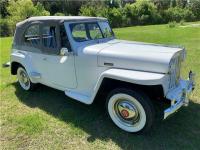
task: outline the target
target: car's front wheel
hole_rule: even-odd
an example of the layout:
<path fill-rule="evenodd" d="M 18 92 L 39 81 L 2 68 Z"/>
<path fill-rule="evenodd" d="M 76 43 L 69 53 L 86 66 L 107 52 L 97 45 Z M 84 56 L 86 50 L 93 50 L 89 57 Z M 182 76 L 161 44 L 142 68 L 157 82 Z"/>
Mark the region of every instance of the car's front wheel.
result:
<path fill-rule="evenodd" d="M 32 90 L 33 90 L 35 86 L 36 85 L 32 83 L 29 77 L 27 72 L 26 71 L 23 67 L 18 67 L 17 71 L 17 75 L 18 81 L 20 85 L 22 88 L 23 89 L 27 91 Z"/>
<path fill-rule="evenodd" d="M 125 131 L 133 133 L 144 131 L 146 131 L 151 128 L 154 118 L 154 108 L 151 101 L 150 100 L 145 94 L 139 91 L 132 90 L 128 89 L 121 88 L 111 91 L 107 99 L 107 104 L 106 102 L 108 113 L 113 122 L 120 128 Z"/>

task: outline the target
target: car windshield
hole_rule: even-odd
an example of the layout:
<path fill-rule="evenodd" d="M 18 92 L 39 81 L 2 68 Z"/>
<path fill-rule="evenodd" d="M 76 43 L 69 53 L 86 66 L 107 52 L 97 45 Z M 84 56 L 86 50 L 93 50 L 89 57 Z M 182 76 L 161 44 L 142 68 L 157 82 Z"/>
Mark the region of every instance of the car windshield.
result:
<path fill-rule="evenodd" d="M 80 23 L 76 23 L 70 24 L 71 34 L 75 41 L 80 42 L 92 40 L 98 39 L 109 38 L 114 36 L 113 32 L 108 23 L 109 22 L 103 21 L 99 22 L 94 22 Z"/>

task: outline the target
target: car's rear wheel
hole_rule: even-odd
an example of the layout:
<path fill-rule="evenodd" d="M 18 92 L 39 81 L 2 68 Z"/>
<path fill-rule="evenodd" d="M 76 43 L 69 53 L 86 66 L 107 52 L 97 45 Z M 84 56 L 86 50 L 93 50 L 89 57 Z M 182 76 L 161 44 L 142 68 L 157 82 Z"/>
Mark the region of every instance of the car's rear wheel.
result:
<path fill-rule="evenodd" d="M 23 89 L 27 91 L 32 90 L 33 90 L 35 86 L 36 85 L 32 83 L 29 77 L 27 72 L 26 71 L 23 67 L 18 67 L 17 71 L 17 75 L 18 81 L 20 85 L 22 88 Z"/>
<path fill-rule="evenodd" d="M 150 100 L 145 94 L 139 91 L 132 90 L 128 89 L 120 88 L 118 89 L 112 90 L 107 99 L 107 107 L 108 113 L 113 122 L 120 128 L 125 131 L 134 133 L 144 131 L 146 131 L 150 129 L 153 123 L 154 117 L 154 108 L 151 101 Z"/>

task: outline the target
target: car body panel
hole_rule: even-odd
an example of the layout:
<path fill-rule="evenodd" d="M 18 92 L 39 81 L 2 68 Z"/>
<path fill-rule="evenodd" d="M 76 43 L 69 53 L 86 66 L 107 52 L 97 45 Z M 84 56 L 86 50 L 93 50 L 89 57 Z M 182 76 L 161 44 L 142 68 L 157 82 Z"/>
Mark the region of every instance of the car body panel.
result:
<path fill-rule="evenodd" d="M 166 46 L 159 45 L 155 45 L 144 43 L 139 43 L 127 41 L 117 40 L 113 40 L 117 42 L 109 47 L 104 48 L 99 52 L 98 59 L 98 66 L 102 66 L 106 65 L 103 63 L 113 63 L 113 67 L 116 68 L 120 68 L 137 70 L 151 72 L 164 73 L 168 73 L 169 69 L 169 65 L 171 58 L 176 54 L 174 53 L 181 52 L 183 48 L 164 47 Z"/>
<path fill-rule="evenodd" d="M 147 72 L 136 71 L 132 70 L 118 69 L 108 69 L 100 74 L 94 87 L 92 91 L 91 89 L 90 95 L 87 95 L 86 93 L 79 91 L 78 93 L 77 90 L 69 90 L 69 89 L 65 91 L 65 94 L 70 97 L 80 101 L 86 104 L 91 104 L 94 100 L 97 93 L 104 79 L 108 78 L 110 79 L 114 79 L 120 81 L 124 81 L 124 82 L 136 84 L 141 85 L 161 85 L 166 91 L 167 89 L 168 88 L 164 86 L 167 85 L 168 79 L 166 75 L 164 74 L 153 73 Z"/>
<path fill-rule="evenodd" d="M 116 39 L 114 35 L 112 37 L 99 39 L 87 40 L 83 42 L 78 42 L 73 39 L 69 25 L 72 23 L 93 22 L 108 21 L 104 18 L 88 17 L 57 17 L 33 17 L 21 22 L 17 24 L 11 56 L 11 64 L 17 62 L 24 66 L 27 71 L 30 78 L 33 83 L 40 83 L 64 91 L 66 95 L 86 104 L 91 104 L 94 100 L 104 79 L 108 78 L 120 81 L 146 86 L 161 85 L 163 89 L 164 97 L 172 101 L 177 98 L 177 93 L 174 89 L 169 89 L 170 82 L 171 65 L 175 66 L 177 65 L 172 64 L 172 59 L 179 61 L 179 56 L 182 58 L 181 61 L 183 61 L 186 55 L 185 48 L 178 46 L 171 46 L 156 44 L 122 40 Z M 56 53 L 53 52 L 45 53 L 41 41 L 42 33 L 41 29 L 44 24 L 54 24 L 56 29 L 56 36 L 57 40 Z M 25 46 L 22 39 L 25 39 L 24 35 L 25 29 L 33 24 L 39 24 L 40 31 L 40 35 L 36 38 L 40 40 L 40 47 L 36 48 Z M 62 49 L 60 42 L 60 30 L 59 26 L 63 24 L 70 44 L 71 45 L 69 53 L 61 56 L 60 49 Z M 176 96 L 174 99 L 170 98 L 170 93 Z M 179 95 L 184 93 L 179 91 Z M 175 86 L 179 87 L 179 83 Z M 182 89 L 186 88 L 187 84 Z M 191 92 L 189 89 L 187 93 Z M 172 112 L 168 112 L 169 115 Z"/>

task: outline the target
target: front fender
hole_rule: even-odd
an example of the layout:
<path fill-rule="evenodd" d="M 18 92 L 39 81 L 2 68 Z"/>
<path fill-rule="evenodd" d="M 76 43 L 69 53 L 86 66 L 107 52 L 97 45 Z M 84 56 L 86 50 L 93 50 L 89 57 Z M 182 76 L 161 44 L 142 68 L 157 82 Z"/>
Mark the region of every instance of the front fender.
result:
<path fill-rule="evenodd" d="M 150 72 L 138 71 L 133 70 L 115 69 L 109 69 L 102 73 L 98 80 L 94 89 L 94 93 L 92 99 L 90 100 L 94 100 L 95 97 L 99 89 L 104 78 L 108 78 L 113 79 L 130 83 L 141 85 L 162 85 L 165 94 L 167 91 L 168 79 L 166 75 L 167 74 L 154 73 Z"/>

